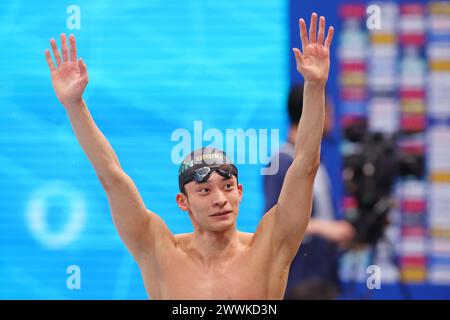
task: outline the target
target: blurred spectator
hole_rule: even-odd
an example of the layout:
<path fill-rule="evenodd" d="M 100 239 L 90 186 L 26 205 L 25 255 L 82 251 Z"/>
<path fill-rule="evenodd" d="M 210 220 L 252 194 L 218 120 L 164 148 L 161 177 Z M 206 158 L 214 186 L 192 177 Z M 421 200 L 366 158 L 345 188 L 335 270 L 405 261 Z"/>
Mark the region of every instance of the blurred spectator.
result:
<path fill-rule="evenodd" d="M 321 163 L 315 179 L 312 217 L 299 250 L 291 266 L 285 297 L 287 299 L 335 299 L 339 293 L 338 264 L 338 245 L 345 246 L 354 236 L 354 229 L 348 222 L 336 220 L 332 202 L 330 180 L 325 166 Z M 294 145 L 298 124 L 301 118 L 303 102 L 303 86 L 296 86 L 290 90 L 288 102 L 288 110 L 290 121 L 290 127 L 287 141 L 280 149 L 278 156 L 279 162 L 279 169 L 277 175 L 264 175 L 265 209 L 265 213 L 277 203 L 286 172 L 293 160 Z M 333 118 L 333 109 L 328 98 L 326 104 L 326 114 L 324 128 L 324 137 L 332 130 Z"/>

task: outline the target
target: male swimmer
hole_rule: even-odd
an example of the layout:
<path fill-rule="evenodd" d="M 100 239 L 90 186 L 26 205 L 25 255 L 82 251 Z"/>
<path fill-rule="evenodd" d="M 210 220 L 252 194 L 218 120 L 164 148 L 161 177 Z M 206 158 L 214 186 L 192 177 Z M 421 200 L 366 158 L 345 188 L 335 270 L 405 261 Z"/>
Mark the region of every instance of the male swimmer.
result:
<path fill-rule="evenodd" d="M 295 140 L 295 158 L 287 172 L 277 204 L 263 216 L 254 234 L 237 231 L 236 221 L 243 192 L 242 185 L 238 183 L 238 170 L 220 149 L 198 149 L 183 161 L 179 170 L 179 192 L 176 197 L 179 208 L 188 213 L 194 229 L 192 233 L 173 235 L 160 217 L 147 209 L 133 181 L 123 170 L 113 149 L 96 125 L 82 97 L 83 92 L 88 82 L 87 68 L 84 62 L 77 58 L 75 36 L 69 36 L 70 48 L 67 43 L 65 34 L 61 34 L 61 57 L 54 39 L 50 39 L 55 65 L 49 51 L 45 52 L 53 87 L 59 100 L 64 107 L 78 141 L 92 164 L 107 196 L 114 223 L 120 236 L 139 266 L 148 296 L 152 299 L 283 299 L 290 265 L 299 248 L 311 215 L 314 178 L 320 164 L 320 149 L 325 117 L 325 87 L 329 71 L 329 52 L 334 30 L 330 27 L 325 39 L 325 17 L 320 17 L 317 31 L 318 14 L 312 13 L 308 36 L 305 20 L 299 19 L 300 36 L 303 50 L 293 48 L 298 70 L 304 78 L 304 102 L 303 113 Z"/>

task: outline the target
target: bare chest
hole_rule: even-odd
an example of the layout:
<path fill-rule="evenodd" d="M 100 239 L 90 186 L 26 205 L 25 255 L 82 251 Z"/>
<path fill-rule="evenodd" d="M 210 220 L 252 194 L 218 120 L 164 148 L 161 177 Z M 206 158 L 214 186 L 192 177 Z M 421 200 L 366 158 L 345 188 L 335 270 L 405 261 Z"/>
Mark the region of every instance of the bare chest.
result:
<path fill-rule="evenodd" d="M 149 296 L 156 299 L 216 299 L 220 300 L 235 299 L 283 299 L 285 281 L 282 277 L 274 275 L 270 265 L 270 260 L 266 257 L 258 257 L 250 252 L 245 252 L 219 265 L 209 267 L 200 264 L 189 256 L 179 253 L 159 262 L 158 271 L 153 273 L 143 271 L 142 274 Z"/>

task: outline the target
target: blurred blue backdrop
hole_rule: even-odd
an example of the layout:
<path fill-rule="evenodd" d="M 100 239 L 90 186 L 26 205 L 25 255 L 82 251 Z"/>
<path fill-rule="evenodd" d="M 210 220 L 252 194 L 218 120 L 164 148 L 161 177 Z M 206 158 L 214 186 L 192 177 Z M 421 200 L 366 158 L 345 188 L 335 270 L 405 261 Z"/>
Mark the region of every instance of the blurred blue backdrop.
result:
<path fill-rule="evenodd" d="M 171 135 L 177 128 L 185 128 L 193 134 L 194 120 L 201 120 L 203 129 L 216 128 L 224 132 L 228 128 L 280 129 L 280 140 L 286 134 L 284 109 L 289 80 L 289 62 L 288 3 L 284 1 L 155 1 L 4 1 L 0 2 L 0 164 L 0 299 L 147 299 L 137 266 L 121 242 L 113 226 L 106 196 L 91 166 L 77 142 L 63 108 L 54 95 L 44 54 L 52 36 L 59 41 L 60 32 L 74 33 L 77 39 L 78 54 L 87 64 L 90 81 L 83 96 L 97 124 L 115 149 L 123 167 L 135 182 L 148 208 L 161 215 L 173 233 L 190 232 L 192 228 L 187 215 L 179 210 L 175 201 L 177 190 L 177 165 L 171 161 L 171 150 L 177 143 L 171 140 Z M 240 165 L 240 181 L 244 186 L 244 197 L 237 226 L 243 231 L 254 232 L 263 210 L 260 165 Z M 67 269 L 72 264 L 81 268 L 81 290 L 68 290 L 66 286 Z M 68 30 L 67 20 L 71 21 L 70 4 L 80 8 L 80 29 Z"/>

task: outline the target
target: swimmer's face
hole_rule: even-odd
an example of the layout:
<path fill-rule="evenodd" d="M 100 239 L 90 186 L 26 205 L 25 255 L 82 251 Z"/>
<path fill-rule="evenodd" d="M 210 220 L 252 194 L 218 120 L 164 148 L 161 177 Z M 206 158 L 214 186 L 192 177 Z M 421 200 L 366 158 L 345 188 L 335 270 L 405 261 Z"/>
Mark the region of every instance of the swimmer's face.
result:
<path fill-rule="evenodd" d="M 185 185 L 186 196 L 180 192 L 177 196 L 177 202 L 181 210 L 190 212 L 188 213 L 195 227 L 207 231 L 223 231 L 235 225 L 241 199 L 242 199 L 242 185 L 238 184 L 235 175 L 228 179 L 223 177 L 214 171 L 206 182 L 200 183 L 193 181 Z"/>

